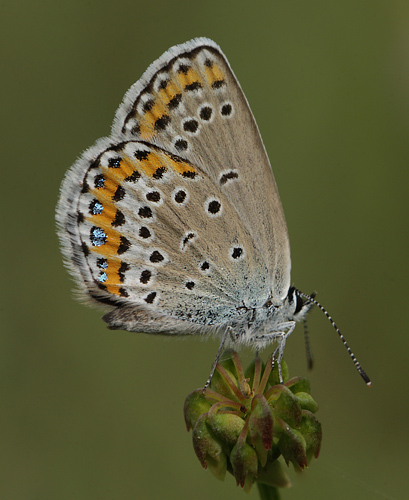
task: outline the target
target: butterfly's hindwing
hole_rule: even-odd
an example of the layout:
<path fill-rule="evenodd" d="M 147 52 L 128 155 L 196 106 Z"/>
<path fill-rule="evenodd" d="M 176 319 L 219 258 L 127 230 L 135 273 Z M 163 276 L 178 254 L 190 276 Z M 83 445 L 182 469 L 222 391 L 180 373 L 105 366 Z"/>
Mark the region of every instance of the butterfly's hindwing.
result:
<path fill-rule="evenodd" d="M 140 141 L 129 141 L 109 148 L 88 164 L 80 196 L 71 209 L 75 214 L 75 228 L 79 242 L 76 259 L 86 283 L 86 292 L 99 301 L 118 305 L 130 303 L 154 308 L 163 314 L 204 324 L 222 323 L 236 312 L 236 308 L 244 303 L 255 306 L 262 305 L 269 293 L 268 270 L 246 227 L 241 223 L 236 211 L 228 199 L 201 168 L 156 146 Z"/>

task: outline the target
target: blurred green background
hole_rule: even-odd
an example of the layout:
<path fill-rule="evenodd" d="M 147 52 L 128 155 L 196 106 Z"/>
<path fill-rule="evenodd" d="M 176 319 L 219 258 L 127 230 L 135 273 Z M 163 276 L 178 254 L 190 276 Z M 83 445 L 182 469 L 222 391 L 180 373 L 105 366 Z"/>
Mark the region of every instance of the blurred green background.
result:
<path fill-rule="evenodd" d="M 405 1 L 213 1 L 41 1 L 17 1 L 0 5 L 2 184 L 2 258 L 0 374 L 1 393 L 0 492 L 1 499 L 88 500 L 246 498 L 229 475 L 223 484 L 203 470 L 195 456 L 182 418 L 183 399 L 192 390 L 203 385 L 218 346 L 217 340 L 172 340 L 106 330 L 98 311 L 86 308 L 72 299 L 72 283 L 63 267 L 54 228 L 54 209 L 62 176 L 81 151 L 109 132 L 114 113 L 128 87 L 169 47 L 197 36 L 208 36 L 221 45 L 243 87 L 262 132 L 282 198 L 291 239 L 294 284 L 307 293 L 317 289 L 319 299 L 336 320 L 374 384 L 368 391 L 328 322 L 317 310 L 311 315 L 309 325 L 316 364 L 310 378 L 324 432 L 321 456 L 301 475 L 292 473 L 293 488 L 283 492 L 283 499 L 400 499 L 407 496 L 407 483 L 409 339 L 407 322 L 408 298 L 409 68 L 409 3 Z M 292 375 L 307 375 L 302 329 L 299 325 L 287 344 L 286 356 Z M 248 498 L 258 498 L 255 488 Z"/>

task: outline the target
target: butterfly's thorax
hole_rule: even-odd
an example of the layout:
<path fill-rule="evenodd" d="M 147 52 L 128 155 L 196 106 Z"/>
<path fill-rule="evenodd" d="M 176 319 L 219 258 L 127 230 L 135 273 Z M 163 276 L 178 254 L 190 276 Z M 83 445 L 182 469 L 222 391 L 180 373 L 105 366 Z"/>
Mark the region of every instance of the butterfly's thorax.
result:
<path fill-rule="evenodd" d="M 257 338 L 267 334 L 276 333 L 280 331 L 280 325 L 292 321 L 297 321 L 300 319 L 294 315 L 296 305 L 295 301 L 289 301 L 287 296 L 285 299 L 279 302 L 277 300 L 275 305 L 271 305 L 271 300 L 267 301 L 264 306 L 255 308 L 247 308 L 243 307 L 237 308 L 237 315 L 229 326 L 231 326 L 234 333 L 234 342 L 246 345 L 253 345 Z M 257 348 L 261 347 L 260 343 L 257 343 Z"/>

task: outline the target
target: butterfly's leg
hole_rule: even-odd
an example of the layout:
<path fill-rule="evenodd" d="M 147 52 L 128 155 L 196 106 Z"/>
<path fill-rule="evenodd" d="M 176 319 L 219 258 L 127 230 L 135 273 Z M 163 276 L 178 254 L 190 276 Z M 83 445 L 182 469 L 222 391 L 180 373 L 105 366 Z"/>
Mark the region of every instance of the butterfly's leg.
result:
<path fill-rule="evenodd" d="M 227 326 L 224 331 L 221 340 L 216 356 L 216 357 L 213 363 L 210 374 L 207 381 L 206 382 L 203 389 L 203 395 L 210 384 L 217 365 L 224 349 L 224 345 L 226 341 L 228 335 L 230 335 L 233 340 L 235 340 L 235 337 L 233 333 L 233 329 L 231 326 Z"/>
<path fill-rule="evenodd" d="M 283 383 L 283 380 L 281 368 L 281 362 L 283 357 L 286 341 L 289 336 L 293 331 L 296 325 L 295 321 L 287 321 L 289 322 L 284 322 L 277 325 L 278 331 L 272 332 L 266 334 L 262 334 L 255 337 L 255 340 L 260 342 L 268 340 L 277 341 L 278 345 L 273 354 L 272 359 L 272 367 L 274 369 L 275 359 L 278 352 L 277 360 L 278 364 L 279 376 L 280 383 Z"/>

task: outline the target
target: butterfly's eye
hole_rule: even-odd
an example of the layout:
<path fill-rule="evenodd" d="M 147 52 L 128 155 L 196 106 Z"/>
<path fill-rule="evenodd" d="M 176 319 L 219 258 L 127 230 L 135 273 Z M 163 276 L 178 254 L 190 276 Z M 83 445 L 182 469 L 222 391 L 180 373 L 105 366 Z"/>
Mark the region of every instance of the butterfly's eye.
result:
<path fill-rule="evenodd" d="M 304 304 L 304 302 L 295 287 L 290 287 L 290 288 L 287 295 L 288 301 L 291 305 L 295 299 L 295 309 L 294 314 L 296 314 L 300 312 Z"/>
<path fill-rule="evenodd" d="M 304 303 L 301 297 L 295 291 L 296 306 L 294 314 L 296 314 L 301 311 L 302 307 L 303 307 Z"/>

